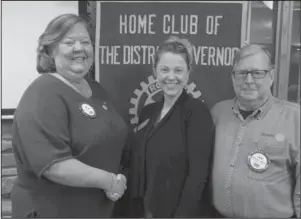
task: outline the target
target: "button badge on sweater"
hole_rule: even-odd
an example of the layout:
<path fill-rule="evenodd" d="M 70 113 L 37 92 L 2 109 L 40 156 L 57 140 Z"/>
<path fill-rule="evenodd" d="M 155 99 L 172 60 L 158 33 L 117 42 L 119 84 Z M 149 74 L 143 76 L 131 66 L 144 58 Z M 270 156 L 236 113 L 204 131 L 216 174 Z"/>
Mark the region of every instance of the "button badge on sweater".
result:
<path fill-rule="evenodd" d="M 257 151 L 251 153 L 248 157 L 248 164 L 252 171 L 260 173 L 263 172 L 268 169 L 268 166 L 270 162 L 269 156 L 265 153 L 257 150 Z"/>
<path fill-rule="evenodd" d="M 84 103 L 80 105 L 80 108 L 79 108 L 82 113 L 86 116 L 90 118 L 94 118 L 96 117 L 96 113 L 93 107 L 86 103 Z"/>

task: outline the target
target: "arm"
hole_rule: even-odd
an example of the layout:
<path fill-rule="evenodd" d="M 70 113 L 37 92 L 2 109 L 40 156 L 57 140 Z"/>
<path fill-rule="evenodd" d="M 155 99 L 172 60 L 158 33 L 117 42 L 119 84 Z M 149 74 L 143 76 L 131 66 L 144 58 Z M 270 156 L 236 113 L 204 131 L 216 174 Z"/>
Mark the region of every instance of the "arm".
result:
<path fill-rule="evenodd" d="M 205 107 L 198 103 L 194 109 L 191 115 L 186 133 L 187 133 L 187 145 L 189 164 L 189 169 L 188 175 L 183 188 L 178 208 L 176 212 L 175 217 L 198 217 L 197 212 L 199 212 L 201 207 L 200 205 L 200 201 L 202 198 L 204 187 L 207 182 L 210 162 L 210 157 L 212 145 L 213 133 L 213 125 L 211 117 L 209 111 Z"/>
<path fill-rule="evenodd" d="M 105 190 L 110 190 L 113 182 L 116 178 L 115 174 L 110 173 L 106 171 L 89 166 L 73 158 L 63 160 L 55 163 L 45 170 L 43 174 L 46 178 L 56 183 L 68 186 L 77 187 L 82 187 L 99 188 Z"/>
<path fill-rule="evenodd" d="M 117 201 L 123 194 L 126 188 L 126 179 L 122 179 L 125 181 L 122 181 L 115 174 L 99 169 L 89 166 L 75 159 L 70 159 L 64 160 L 53 164 L 47 169 L 44 171 L 43 175 L 48 179 L 56 183 L 63 185 L 75 187 L 96 188 L 103 189 L 110 200 Z M 114 193 L 119 194 L 116 197 Z"/>

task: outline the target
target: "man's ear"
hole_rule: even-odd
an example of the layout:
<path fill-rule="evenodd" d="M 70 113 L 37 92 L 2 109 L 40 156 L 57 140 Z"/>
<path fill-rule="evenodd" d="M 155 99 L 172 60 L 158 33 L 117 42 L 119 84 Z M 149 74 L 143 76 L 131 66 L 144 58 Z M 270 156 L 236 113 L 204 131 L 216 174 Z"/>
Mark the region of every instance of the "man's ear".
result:
<path fill-rule="evenodd" d="M 271 78 L 271 82 L 270 87 L 272 92 L 273 92 L 273 88 L 275 81 L 275 69 L 273 68 L 269 73 Z"/>
<path fill-rule="evenodd" d="M 270 75 L 273 82 L 274 84 L 275 78 L 275 69 L 274 68 L 270 71 Z"/>

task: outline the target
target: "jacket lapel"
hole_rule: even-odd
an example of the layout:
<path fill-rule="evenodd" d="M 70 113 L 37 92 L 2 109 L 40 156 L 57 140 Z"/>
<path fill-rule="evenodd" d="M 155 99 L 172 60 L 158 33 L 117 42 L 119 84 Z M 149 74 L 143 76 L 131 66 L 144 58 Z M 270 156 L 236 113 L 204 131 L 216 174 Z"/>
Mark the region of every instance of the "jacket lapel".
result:
<path fill-rule="evenodd" d="M 152 117 L 151 120 L 150 124 L 151 126 L 149 131 L 146 136 L 147 140 L 151 138 L 169 119 L 175 110 L 181 107 L 187 100 L 189 96 L 185 90 L 183 90 L 183 91 L 179 97 L 171 108 L 161 121 L 160 120 L 158 124 L 155 123 L 160 115 L 163 105 L 164 101 L 163 99 L 159 102 L 157 104 L 155 112 Z"/>

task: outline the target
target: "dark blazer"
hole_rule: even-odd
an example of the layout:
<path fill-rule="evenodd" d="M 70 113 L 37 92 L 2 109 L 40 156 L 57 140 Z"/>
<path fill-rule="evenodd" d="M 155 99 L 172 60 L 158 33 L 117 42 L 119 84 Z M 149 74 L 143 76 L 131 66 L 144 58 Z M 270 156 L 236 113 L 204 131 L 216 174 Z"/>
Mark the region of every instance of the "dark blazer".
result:
<path fill-rule="evenodd" d="M 123 159 L 124 165 L 130 168 L 128 179 L 129 196 L 132 204 L 132 213 L 140 213 L 129 215 L 133 217 L 143 217 L 143 208 L 143 200 L 147 194 L 145 194 L 146 188 L 146 148 L 154 146 L 158 147 L 158 158 L 154 162 L 156 173 L 152 181 L 149 203 L 150 209 L 155 217 L 201 217 L 202 200 L 205 186 L 208 180 L 209 168 L 211 157 L 212 144 L 214 129 L 210 113 L 206 106 L 200 101 L 191 97 L 184 90 L 174 105 L 162 120 L 154 127 L 163 105 L 163 100 L 156 103 L 150 104 L 143 108 L 139 116 L 139 122 L 136 128 L 136 132 L 131 141 L 130 149 L 127 150 Z"/>

